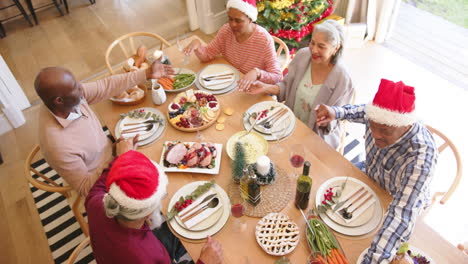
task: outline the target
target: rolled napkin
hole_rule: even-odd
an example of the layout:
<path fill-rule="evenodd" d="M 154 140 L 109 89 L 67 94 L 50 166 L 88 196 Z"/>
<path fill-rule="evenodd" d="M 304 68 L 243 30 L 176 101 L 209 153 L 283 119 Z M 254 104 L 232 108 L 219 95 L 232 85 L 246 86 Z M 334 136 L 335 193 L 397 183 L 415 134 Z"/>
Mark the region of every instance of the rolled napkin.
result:
<path fill-rule="evenodd" d="M 203 211 L 194 217 L 190 219 L 185 222 L 183 222 L 185 226 L 189 229 L 195 226 L 208 218 L 220 209 L 223 205 L 220 203 L 214 208 L 209 208 Z"/>
<path fill-rule="evenodd" d="M 367 193 L 367 194 L 347 208 L 347 212 L 353 211 L 352 214 L 352 218 L 348 219 L 344 218 L 342 214 L 340 212 L 341 209 L 334 212 L 334 214 L 338 215 L 338 217 L 347 223 L 347 224 L 355 220 L 368 208 L 376 201 L 375 196 L 371 193 Z M 361 202 L 365 201 L 363 204 Z"/>
<path fill-rule="evenodd" d="M 220 72 L 205 74 L 200 77 L 202 78 L 212 77 L 228 74 L 232 74 L 234 73 L 230 70 L 226 71 Z"/>
<path fill-rule="evenodd" d="M 203 81 L 203 85 L 206 87 L 207 86 L 213 86 L 226 83 L 231 83 L 233 80 L 233 78 L 228 78 L 230 79 L 213 80 L 209 81 Z"/>

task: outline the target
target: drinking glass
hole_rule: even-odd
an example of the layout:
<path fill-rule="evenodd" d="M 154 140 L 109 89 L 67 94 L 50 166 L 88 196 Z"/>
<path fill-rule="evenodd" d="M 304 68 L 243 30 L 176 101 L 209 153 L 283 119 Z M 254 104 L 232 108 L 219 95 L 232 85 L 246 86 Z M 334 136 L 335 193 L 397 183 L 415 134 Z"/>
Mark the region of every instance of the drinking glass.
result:
<path fill-rule="evenodd" d="M 292 175 L 293 178 L 297 177 L 299 172 L 298 173 L 298 169 L 302 167 L 305 160 L 304 155 L 305 157 L 305 150 L 304 146 L 299 144 L 296 144 L 291 147 L 290 156 L 290 162 L 291 164 L 294 168 Z"/>
<path fill-rule="evenodd" d="M 184 42 L 184 34 L 183 34 L 179 32 L 177 34 L 177 38 L 176 43 L 177 41 L 177 47 L 180 52 L 183 53 L 184 57 L 182 63 L 182 67 L 187 65 L 189 62 L 190 58 L 190 54 L 186 54 L 183 52 L 185 40 Z"/>
<path fill-rule="evenodd" d="M 202 126 L 203 122 L 203 120 L 200 116 L 199 110 L 193 109 L 191 110 L 190 111 L 190 118 L 189 116 L 188 121 L 194 129 L 195 128 L 196 128 L 197 134 L 196 139 L 201 142 L 204 138 L 202 134 L 201 134 L 199 130 L 200 126 Z"/>
<path fill-rule="evenodd" d="M 236 233 L 240 233 L 246 230 L 246 223 L 240 219 L 244 214 L 245 212 L 244 201 L 241 201 L 243 202 L 233 204 L 231 207 L 231 214 L 235 219 L 234 226 L 234 232 Z"/>
<path fill-rule="evenodd" d="M 270 149 L 272 153 L 283 153 L 284 149 L 281 145 L 280 140 L 281 139 L 283 138 L 285 134 L 289 124 L 285 122 L 281 122 L 279 123 L 277 122 L 270 130 L 271 133 L 274 138 L 275 138 L 276 142 Z"/>

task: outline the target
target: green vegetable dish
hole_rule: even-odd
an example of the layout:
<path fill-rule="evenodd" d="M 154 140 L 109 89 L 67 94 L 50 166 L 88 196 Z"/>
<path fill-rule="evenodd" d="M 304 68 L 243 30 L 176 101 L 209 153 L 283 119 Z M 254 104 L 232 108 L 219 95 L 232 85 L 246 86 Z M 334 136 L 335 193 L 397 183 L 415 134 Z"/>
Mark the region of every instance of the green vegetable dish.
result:
<path fill-rule="evenodd" d="M 175 76 L 173 85 L 174 89 L 179 89 L 183 88 L 192 84 L 195 79 L 195 75 L 194 74 L 190 74 L 184 73 L 183 74 L 179 74 Z"/>

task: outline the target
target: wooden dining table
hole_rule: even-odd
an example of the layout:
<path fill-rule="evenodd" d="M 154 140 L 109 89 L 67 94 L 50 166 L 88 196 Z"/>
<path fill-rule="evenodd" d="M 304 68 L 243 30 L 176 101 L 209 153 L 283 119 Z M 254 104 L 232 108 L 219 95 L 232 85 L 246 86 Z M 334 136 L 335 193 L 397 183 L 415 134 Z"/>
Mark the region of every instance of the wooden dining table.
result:
<path fill-rule="evenodd" d="M 315 202 L 315 194 L 320 185 L 330 178 L 341 176 L 350 176 L 362 181 L 375 191 L 385 210 L 392 200 L 391 196 L 324 141 L 307 126 L 300 121 L 296 119 L 296 127 L 293 133 L 284 140 L 279 143 L 285 150 L 281 153 L 267 154 L 277 166 L 285 171 L 290 171 L 294 168 L 289 164 L 289 149 L 296 144 L 300 144 L 306 147 L 305 159 L 311 162 L 310 176 L 313 180 L 309 209 L 313 209 Z M 223 144 L 220 172 L 216 175 L 171 172 L 167 173 L 169 178 L 168 193 L 170 197 L 179 189 L 185 185 L 194 181 L 213 180 L 227 192 L 231 180 L 231 161 L 224 149 L 229 138 L 238 131 L 244 130 L 242 119 L 245 112 L 248 108 L 256 103 L 267 100 L 272 100 L 270 96 L 262 95 L 249 95 L 235 91 L 231 93 L 217 96 L 222 109 L 230 107 L 236 111 L 230 116 L 226 116 L 225 127 L 222 131 L 216 130 L 214 125 L 201 132 L 206 141 Z M 242 264 L 272 263 L 280 258 L 266 254 L 256 242 L 255 233 L 255 227 L 260 218 L 244 216 L 243 220 L 247 225 L 245 232 L 234 232 L 234 218 L 230 217 L 224 227 L 212 237 L 220 242 L 222 246 L 225 263 Z M 424 221 L 419 220 L 416 225 L 415 230 L 410 241 L 411 244 L 427 253 L 439 264 L 450 263 L 468 263 L 468 257 L 434 231 Z M 109 100 L 96 104 L 94 108 L 103 123 L 114 134 L 115 127 L 120 118 L 119 114 L 141 107 L 153 107 L 166 114 L 168 105 L 175 96 L 175 93 L 167 93 L 167 102 L 157 107 L 152 101 L 150 93 L 144 102 L 136 106 L 121 106 L 114 104 Z M 289 203 L 281 212 L 287 215 L 300 226 L 300 242 L 294 251 L 287 256 L 292 263 L 306 263 L 310 254 L 305 235 L 305 222 L 300 212 L 294 205 L 294 197 L 291 197 Z M 196 141 L 196 133 L 190 133 L 179 131 L 167 123 L 167 127 L 162 136 L 155 142 L 138 150 L 154 161 L 159 161 L 162 154 L 164 141 L 180 141 L 185 142 Z M 369 247 L 374 236 L 378 232 L 378 228 L 369 234 L 358 238 L 335 234 L 343 249 L 350 263 L 355 263 L 362 251 Z M 201 63 L 193 53 L 190 58 L 190 64 L 183 66 L 196 72 L 209 64 L 220 63 L 229 64 L 224 58 L 220 57 L 208 63 Z M 163 50 L 165 54 L 169 57 L 174 67 L 178 67 L 183 59 L 183 55 L 174 45 Z M 199 256 L 203 243 L 188 241 L 181 238 L 182 242 L 195 261 Z M 163 212 L 167 212 L 167 208 L 170 198 L 163 201 Z M 198 38 L 194 36 L 189 38 Z"/>

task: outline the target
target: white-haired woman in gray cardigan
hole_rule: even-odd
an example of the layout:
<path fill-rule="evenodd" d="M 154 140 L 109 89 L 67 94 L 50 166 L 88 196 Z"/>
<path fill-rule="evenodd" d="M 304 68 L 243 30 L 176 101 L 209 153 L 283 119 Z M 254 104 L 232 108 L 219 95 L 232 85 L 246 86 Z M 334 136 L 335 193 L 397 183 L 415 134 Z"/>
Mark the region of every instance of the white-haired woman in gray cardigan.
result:
<path fill-rule="evenodd" d="M 285 104 L 292 109 L 296 116 L 322 137 L 331 147 L 338 148 L 340 143 L 341 131 L 340 124 L 335 121 L 327 129 L 319 128 L 316 124 L 316 116 L 315 109 L 318 105 L 323 104 L 334 106 L 341 106 L 350 103 L 354 92 L 354 86 L 341 58 L 342 56 L 344 38 L 343 27 L 334 20 L 327 20 L 323 23 L 315 26 L 310 43 L 308 48 L 303 48 L 299 50 L 288 68 L 288 73 L 282 81 L 274 85 L 267 84 L 257 81 L 247 89 L 242 91 L 251 94 L 268 94 L 277 95 L 279 101 L 285 101 Z"/>

